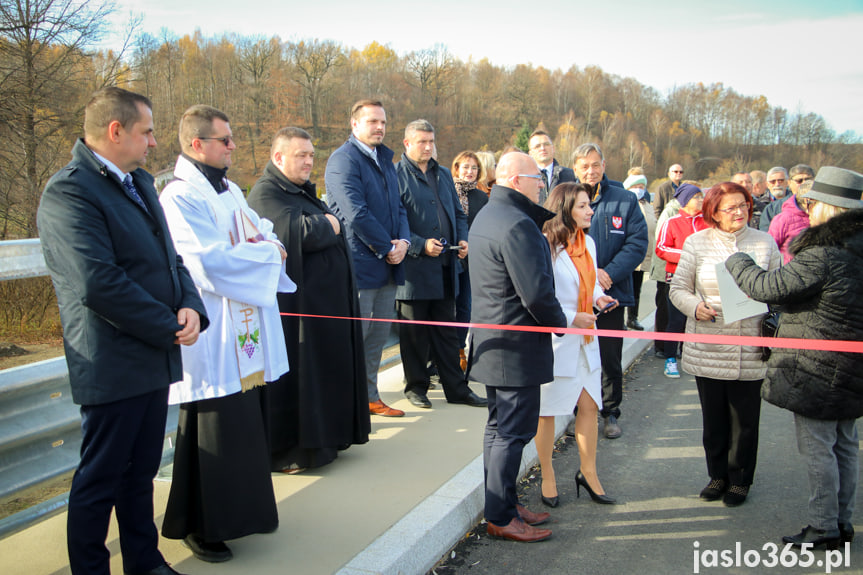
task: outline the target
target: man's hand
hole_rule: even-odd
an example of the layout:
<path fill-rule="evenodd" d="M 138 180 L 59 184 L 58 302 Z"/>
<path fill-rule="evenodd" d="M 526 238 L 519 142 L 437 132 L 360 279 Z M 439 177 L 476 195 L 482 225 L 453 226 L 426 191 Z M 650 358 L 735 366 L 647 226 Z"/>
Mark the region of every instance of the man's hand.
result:
<path fill-rule="evenodd" d="M 600 285 L 603 290 L 607 290 L 611 288 L 613 283 L 609 275 L 602 269 L 597 269 L 597 279 Z"/>
<path fill-rule="evenodd" d="M 433 238 L 426 239 L 424 250 L 426 254 L 431 257 L 438 257 L 442 252 L 444 248 L 442 243 L 438 240 Z"/>
<path fill-rule="evenodd" d="M 391 242 L 395 247 L 387 254 L 386 259 L 387 263 L 394 265 L 400 264 L 406 255 L 408 248 L 408 243 L 400 239 L 391 240 Z"/>
<path fill-rule="evenodd" d="M 336 235 L 339 235 L 341 231 L 341 227 L 340 222 L 336 217 L 331 214 L 324 214 L 329 221 Z"/>
<path fill-rule="evenodd" d="M 175 333 L 177 337 L 174 342 L 176 344 L 189 346 L 193 344 L 197 341 L 200 331 L 200 318 L 198 312 L 190 308 L 181 308 L 177 314 L 177 320 L 180 325 L 185 326 L 181 330 Z"/>
<path fill-rule="evenodd" d="M 285 262 L 287 255 L 285 249 L 277 241 L 271 240 L 260 240 L 264 242 L 270 243 L 276 246 L 279 250 L 281 262 Z M 258 241 L 253 239 L 247 240 L 251 243 L 259 243 Z"/>
<path fill-rule="evenodd" d="M 467 257 L 468 253 L 468 242 L 464 240 L 463 240 L 458 243 L 458 244 L 462 249 L 458 251 L 458 257 L 459 259 L 463 259 Z"/>

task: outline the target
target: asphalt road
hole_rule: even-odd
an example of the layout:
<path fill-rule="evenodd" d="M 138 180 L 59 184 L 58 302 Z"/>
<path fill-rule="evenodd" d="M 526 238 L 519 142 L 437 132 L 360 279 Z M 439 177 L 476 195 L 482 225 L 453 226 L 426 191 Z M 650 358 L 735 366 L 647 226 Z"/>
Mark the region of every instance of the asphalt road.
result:
<path fill-rule="evenodd" d="M 488 537 L 484 522 L 475 527 L 431 572 L 437 575 L 531 573 L 553 574 L 597 573 L 608 574 L 747 573 L 863 573 L 863 555 L 859 538 L 841 552 L 816 551 L 811 556 L 784 551 L 781 536 L 798 533 L 805 524 L 808 493 L 804 463 L 796 448 L 792 414 L 762 401 L 758 462 L 754 484 L 745 505 L 730 509 L 721 502 L 703 502 L 697 495 L 708 481 L 701 442 L 701 414 L 694 378 L 683 373 L 677 381 L 662 375 L 663 360 L 652 355 L 652 348 L 626 373 L 621 422 L 624 436 L 615 440 L 599 439 L 598 466 L 604 489 L 621 503 L 612 507 L 592 503 L 582 489 L 582 498 L 577 498 L 573 478 L 579 466 L 578 450 L 572 437 L 560 443 L 554 460 L 561 505 L 550 510 L 540 503 L 538 469 L 528 474 L 520 486 L 520 501 L 534 511 L 552 511 L 550 540 L 528 544 Z M 858 521 L 858 532 L 863 532 L 863 521 Z"/>

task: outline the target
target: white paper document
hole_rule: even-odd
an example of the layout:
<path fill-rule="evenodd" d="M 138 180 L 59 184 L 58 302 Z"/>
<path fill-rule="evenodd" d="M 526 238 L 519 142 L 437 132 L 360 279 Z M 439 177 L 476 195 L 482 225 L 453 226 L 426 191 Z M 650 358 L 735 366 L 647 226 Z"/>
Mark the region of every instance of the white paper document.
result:
<path fill-rule="evenodd" d="M 716 275 L 722 307 L 723 319 L 726 324 L 731 323 L 747 318 L 767 313 L 768 309 L 767 304 L 752 299 L 739 289 L 733 278 L 726 268 L 724 261 L 716 264 Z"/>

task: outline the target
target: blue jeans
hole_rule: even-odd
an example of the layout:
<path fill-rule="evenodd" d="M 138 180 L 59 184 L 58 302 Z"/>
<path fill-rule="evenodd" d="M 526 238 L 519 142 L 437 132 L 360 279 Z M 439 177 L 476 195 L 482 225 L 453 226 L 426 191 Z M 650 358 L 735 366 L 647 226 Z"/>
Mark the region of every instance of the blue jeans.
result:
<path fill-rule="evenodd" d="M 377 376 L 381 360 L 383 348 L 391 328 L 391 323 L 382 321 L 362 321 L 362 329 L 365 352 L 365 362 L 367 378 L 369 403 L 380 400 L 377 384 Z M 358 290 L 361 317 L 365 318 L 388 319 L 395 319 L 395 303 L 396 285 L 391 281 L 386 285 L 379 288 Z"/>
<path fill-rule="evenodd" d="M 856 498 L 859 445 L 855 419 L 838 420 L 817 420 L 796 414 L 794 415 L 799 452 L 806 458 L 810 495 L 808 507 L 809 523 L 814 528 L 824 530 L 836 530 L 839 523 L 851 523 Z"/>

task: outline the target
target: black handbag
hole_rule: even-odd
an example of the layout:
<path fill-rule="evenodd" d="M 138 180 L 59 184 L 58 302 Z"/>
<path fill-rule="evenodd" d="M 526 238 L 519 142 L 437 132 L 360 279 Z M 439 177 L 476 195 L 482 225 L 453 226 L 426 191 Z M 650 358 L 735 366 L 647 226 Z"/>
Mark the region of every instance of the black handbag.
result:
<path fill-rule="evenodd" d="M 767 312 L 762 318 L 761 325 L 761 336 L 771 338 L 776 337 L 778 326 L 780 312 L 771 308 Z M 761 348 L 761 357 L 762 361 L 767 361 L 771 354 L 772 349 L 766 346 Z"/>

